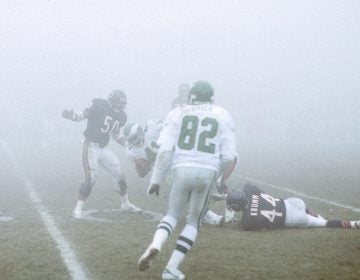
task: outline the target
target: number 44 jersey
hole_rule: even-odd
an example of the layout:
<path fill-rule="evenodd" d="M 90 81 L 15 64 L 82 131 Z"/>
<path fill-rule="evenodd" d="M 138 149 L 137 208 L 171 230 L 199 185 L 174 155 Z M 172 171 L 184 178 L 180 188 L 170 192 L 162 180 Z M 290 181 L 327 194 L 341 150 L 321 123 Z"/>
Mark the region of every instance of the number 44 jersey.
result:
<path fill-rule="evenodd" d="M 274 229 L 284 227 L 285 220 L 286 214 L 286 208 L 283 199 L 279 198 L 275 198 L 263 192 L 255 186 L 251 185 L 245 185 L 243 190 L 248 200 L 248 204 L 243 212 L 241 222 L 241 227 L 245 230 L 260 230 L 263 228 L 270 229 Z"/>
<path fill-rule="evenodd" d="M 183 166 L 190 167 L 200 167 L 218 171 L 222 160 L 233 160 L 236 153 L 236 141 L 234 125 L 231 115 L 223 108 L 209 104 L 200 104 L 198 105 L 190 105 L 176 108 L 169 113 L 164 123 L 164 127 L 158 141 L 158 145 L 160 145 L 162 150 L 174 151 L 172 164 L 172 168 Z"/>

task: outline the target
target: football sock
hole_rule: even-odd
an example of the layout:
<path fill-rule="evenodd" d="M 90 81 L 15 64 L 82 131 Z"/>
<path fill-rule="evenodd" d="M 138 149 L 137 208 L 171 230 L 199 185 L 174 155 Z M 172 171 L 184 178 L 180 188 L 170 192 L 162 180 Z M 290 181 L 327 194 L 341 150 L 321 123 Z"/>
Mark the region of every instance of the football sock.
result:
<path fill-rule="evenodd" d="M 159 223 L 153 239 L 152 246 L 154 247 L 160 251 L 164 243 L 165 243 L 176 227 L 177 221 L 176 219 L 170 216 L 166 216 L 162 218 L 162 219 Z"/>
<path fill-rule="evenodd" d="M 190 225 L 186 225 L 182 232 L 181 233 L 177 241 L 176 247 L 172 254 L 168 263 L 166 267 L 169 268 L 177 268 L 184 258 L 186 254 L 191 248 L 197 236 L 198 230 L 194 227 Z"/>
<path fill-rule="evenodd" d="M 75 208 L 76 211 L 82 211 L 83 205 L 84 205 L 84 201 L 82 200 L 78 200 Z"/>
<path fill-rule="evenodd" d="M 357 228 L 356 223 L 355 221 L 339 220 L 329 220 L 327 223 L 327 227 L 332 228 L 341 228 L 346 229 L 353 228 Z"/>

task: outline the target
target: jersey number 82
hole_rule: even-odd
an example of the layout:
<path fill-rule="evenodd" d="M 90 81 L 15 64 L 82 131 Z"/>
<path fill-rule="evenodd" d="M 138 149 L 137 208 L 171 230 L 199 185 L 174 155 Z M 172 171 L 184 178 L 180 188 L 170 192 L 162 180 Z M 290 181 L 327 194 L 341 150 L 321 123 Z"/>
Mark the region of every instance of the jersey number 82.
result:
<path fill-rule="evenodd" d="M 185 150 L 191 150 L 195 148 L 199 151 L 207 153 L 214 154 L 215 152 L 215 144 L 210 142 L 217 134 L 219 125 L 216 119 L 207 117 L 201 120 L 200 122 L 197 116 L 188 115 L 183 118 L 180 136 L 179 135 L 178 146 L 179 148 Z"/>

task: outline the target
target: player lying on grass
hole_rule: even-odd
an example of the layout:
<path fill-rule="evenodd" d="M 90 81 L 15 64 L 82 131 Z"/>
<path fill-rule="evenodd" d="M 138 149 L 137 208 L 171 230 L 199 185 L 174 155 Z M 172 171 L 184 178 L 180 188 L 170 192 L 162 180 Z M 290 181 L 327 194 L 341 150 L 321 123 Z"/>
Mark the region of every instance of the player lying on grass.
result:
<path fill-rule="evenodd" d="M 123 134 L 123 143 L 126 148 L 126 156 L 128 160 L 134 163 L 135 170 L 140 177 L 144 177 L 152 170 L 159 148 L 157 141 L 163 126 L 163 121 L 156 119 L 149 119 L 144 129 L 138 123 L 129 123 L 124 127 Z M 224 215 L 219 215 L 208 209 L 203 218 L 203 222 L 212 225 L 221 226 L 225 220 Z M 229 170 L 221 177 L 221 189 L 219 186 L 219 193 L 222 189 L 225 192 L 227 188 L 224 181 L 229 177 L 232 171 L 233 167 Z M 169 169 L 165 178 L 166 184 L 171 184 L 171 178 L 170 171 Z"/>
<path fill-rule="evenodd" d="M 314 228 L 319 227 L 338 228 L 342 228 L 346 229 L 351 228 L 360 228 L 360 221 L 336 220 L 328 220 L 319 215 L 314 213 L 307 208 L 303 200 L 299 198 L 286 198 L 288 199 L 277 198 L 265 193 L 256 186 L 246 182 L 242 190 L 239 188 L 234 189 L 228 193 L 226 199 L 227 207 L 237 212 L 242 211 L 242 216 L 240 224 L 241 228 L 246 230 L 276 229 L 285 227 L 290 228 Z"/>

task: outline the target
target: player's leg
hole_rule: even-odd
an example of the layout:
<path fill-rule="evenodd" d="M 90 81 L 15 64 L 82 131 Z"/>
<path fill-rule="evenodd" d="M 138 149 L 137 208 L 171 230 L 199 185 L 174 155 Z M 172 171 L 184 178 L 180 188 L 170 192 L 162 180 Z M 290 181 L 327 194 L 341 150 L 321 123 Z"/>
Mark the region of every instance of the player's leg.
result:
<path fill-rule="evenodd" d="M 285 226 L 288 227 L 304 228 L 317 227 L 322 227 L 326 226 L 326 219 L 319 215 L 312 214 L 308 214 L 305 203 L 302 199 L 298 198 L 289 198 L 284 200 L 286 208 L 286 213 Z"/>
<path fill-rule="evenodd" d="M 127 183 L 123 172 L 121 166 L 120 161 L 111 149 L 107 147 L 101 149 L 99 156 L 99 164 L 106 170 L 111 174 L 114 180 L 114 183 L 120 195 L 121 208 L 123 211 L 136 212 L 140 212 L 143 210 L 130 203 L 128 198 Z"/>
<path fill-rule="evenodd" d="M 335 228 L 350 229 L 352 228 L 356 229 L 360 229 L 360 221 L 341 220 L 340 220 L 328 220 L 326 226 L 326 227 L 331 228 Z"/>
<path fill-rule="evenodd" d="M 72 213 L 73 217 L 77 218 L 81 218 L 82 214 L 82 209 L 85 201 L 91 193 L 92 188 L 95 183 L 97 179 L 98 161 L 99 148 L 93 143 L 89 142 L 85 140 L 83 144 L 83 151 L 82 158 L 83 166 L 85 177 L 85 179 L 80 188 L 79 193 L 78 200 L 75 208 Z"/>
<path fill-rule="evenodd" d="M 181 176 L 186 178 L 184 181 L 184 186 L 191 186 L 190 195 L 190 210 L 187 219 L 187 223 L 177 240 L 176 247 L 171 256 L 165 270 L 164 270 L 162 275 L 163 279 L 183 279 L 186 277 L 177 269 L 194 243 L 197 237 L 199 228 L 201 223 L 201 220 L 208 208 L 209 199 L 212 191 L 216 183 L 216 171 L 206 169 L 184 168 L 179 169 L 180 172 L 184 172 Z M 178 278 L 172 278 L 175 274 Z"/>
<path fill-rule="evenodd" d="M 184 179 L 187 178 L 187 175 L 180 171 L 181 168 L 176 168 L 173 173 L 173 182 L 169 196 L 169 201 L 167 214 L 162 218 L 158 225 L 154 235 L 151 243 L 148 247 L 144 253 L 140 258 L 138 262 L 139 268 L 141 271 L 145 270 L 149 267 L 149 263 L 157 254 L 161 249 L 163 245 L 168 239 L 173 232 L 176 226 L 178 217 L 183 211 L 189 199 L 190 187 L 184 185 Z"/>

